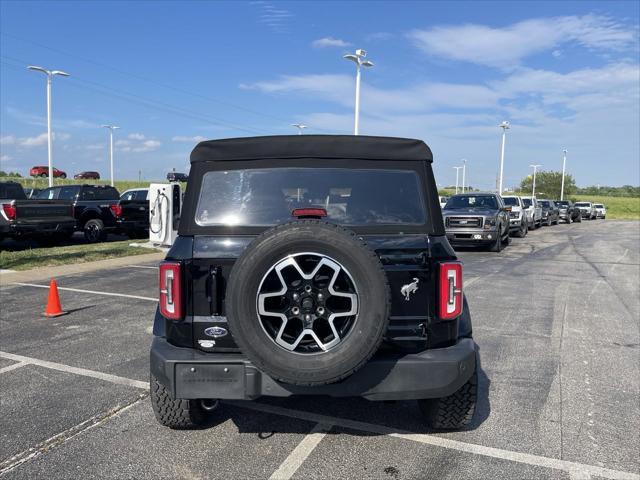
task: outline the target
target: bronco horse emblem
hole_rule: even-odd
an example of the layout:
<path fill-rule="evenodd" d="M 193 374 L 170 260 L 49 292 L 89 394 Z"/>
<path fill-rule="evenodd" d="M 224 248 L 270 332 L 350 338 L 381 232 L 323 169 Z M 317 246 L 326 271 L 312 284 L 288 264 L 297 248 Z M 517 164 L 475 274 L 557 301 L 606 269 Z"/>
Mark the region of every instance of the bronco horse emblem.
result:
<path fill-rule="evenodd" d="M 410 300 L 410 295 L 418 290 L 418 287 L 419 279 L 414 277 L 412 282 L 401 287 L 401 293 L 405 298 L 406 302 Z"/>

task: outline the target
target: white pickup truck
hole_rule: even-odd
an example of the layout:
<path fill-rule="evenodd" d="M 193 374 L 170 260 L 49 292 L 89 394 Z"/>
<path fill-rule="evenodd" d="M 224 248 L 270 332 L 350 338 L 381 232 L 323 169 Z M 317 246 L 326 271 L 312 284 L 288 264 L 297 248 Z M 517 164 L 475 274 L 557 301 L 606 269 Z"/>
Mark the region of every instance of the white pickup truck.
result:
<path fill-rule="evenodd" d="M 509 220 L 510 234 L 521 238 L 526 236 L 528 232 L 529 226 L 532 223 L 529 218 L 530 216 L 528 211 L 523 208 L 523 203 L 521 197 L 517 196 L 502 196 L 503 200 L 506 206 L 512 208 L 509 212 Z"/>
<path fill-rule="evenodd" d="M 536 197 L 526 196 L 520 198 L 526 212 L 529 223 L 529 228 L 533 230 L 540 227 L 542 224 L 542 207 L 538 203 Z"/>
<path fill-rule="evenodd" d="M 597 218 L 597 212 L 595 207 L 592 202 L 586 202 L 575 202 L 575 208 L 579 209 L 581 213 L 583 219 L 593 220 Z"/>

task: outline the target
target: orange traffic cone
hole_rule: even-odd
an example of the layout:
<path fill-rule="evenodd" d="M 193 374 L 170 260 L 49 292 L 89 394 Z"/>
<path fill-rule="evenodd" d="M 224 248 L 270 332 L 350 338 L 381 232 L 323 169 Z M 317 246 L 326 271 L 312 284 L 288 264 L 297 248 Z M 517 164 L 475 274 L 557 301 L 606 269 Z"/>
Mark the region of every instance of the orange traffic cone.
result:
<path fill-rule="evenodd" d="M 63 311 L 61 305 L 56 281 L 53 278 L 50 283 L 49 293 L 48 300 L 44 314 L 44 316 L 49 317 L 56 317 L 67 314 L 67 312 Z"/>

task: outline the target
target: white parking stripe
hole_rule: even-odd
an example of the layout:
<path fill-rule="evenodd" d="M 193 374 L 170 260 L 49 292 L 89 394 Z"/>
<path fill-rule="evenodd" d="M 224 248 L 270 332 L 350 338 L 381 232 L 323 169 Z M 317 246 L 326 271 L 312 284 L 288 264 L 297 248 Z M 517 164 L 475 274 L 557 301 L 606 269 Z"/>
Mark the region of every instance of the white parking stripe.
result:
<path fill-rule="evenodd" d="M 0 368 L 0 374 L 14 370 L 22 367 L 28 365 L 28 364 L 24 362 L 20 362 L 8 366 L 6 367 Z"/>
<path fill-rule="evenodd" d="M 277 470 L 270 476 L 269 480 L 289 480 L 296 472 L 325 436 L 327 431 L 331 429 L 331 425 L 317 424 L 303 439 L 283 462 Z"/>
<path fill-rule="evenodd" d="M 565 471 L 573 478 L 588 478 L 588 476 L 597 476 L 614 480 L 640 480 L 640 474 L 614 470 L 596 466 L 547 457 L 506 450 L 453 440 L 433 435 L 418 434 L 389 427 L 348 419 L 290 409 L 249 401 L 226 401 L 224 402 L 238 407 L 317 423 L 320 428 L 336 426 L 402 439 L 452 450 L 557 470 Z M 0 351 L 0 357 L 16 361 L 61 371 L 99 379 L 113 383 L 148 390 L 149 383 L 91 370 L 64 365 Z M 304 441 L 306 445 L 301 449 L 300 458 L 311 445 L 315 449 L 314 440 Z"/>
<path fill-rule="evenodd" d="M 146 269 L 150 269 L 157 270 L 158 268 L 157 266 L 153 266 L 135 265 L 129 265 L 129 267 L 133 268 Z"/>
<path fill-rule="evenodd" d="M 156 302 L 159 300 L 157 298 L 147 297 L 132 295 L 116 293 L 96 291 L 63 287 L 58 286 L 58 290 L 92 294 L 99 295 L 108 296 L 112 296 L 137 299 Z M 41 285 L 26 283 L 20 283 L 16 282 L 14 285 L 26 286 L 30 287 L 41 288 L 49 288 L 49 285 Z"/>
<path fill-rule="evenodd" d="M 443 448 L 535 466 L 564 471 L 576 478 L 592 475 L 615 480 L 640 480 L 640 475 L 634 473 L 614 470 L 575 462 L 512 451 L 452 440 L 434 435 L 418 434 L 407 432 L 403 432 L 393 428 L 369 423 L 308 412 L 295 410 L 254 402 L 234 402 L 224 402 L 243 408 L 329 425 L 333 425 L 402 439 Z"/>
<path fill-rule="evenodd" d="M 149 388 L 148 382 L 144 382 L 114 375 L 96 371 L 80 368 L 33 358 L 0 351 L 0 357 L 31 365 L 35 365 L 51 369 L 60 371 L 103 380 L 111 383 L 145 389 Z"/>

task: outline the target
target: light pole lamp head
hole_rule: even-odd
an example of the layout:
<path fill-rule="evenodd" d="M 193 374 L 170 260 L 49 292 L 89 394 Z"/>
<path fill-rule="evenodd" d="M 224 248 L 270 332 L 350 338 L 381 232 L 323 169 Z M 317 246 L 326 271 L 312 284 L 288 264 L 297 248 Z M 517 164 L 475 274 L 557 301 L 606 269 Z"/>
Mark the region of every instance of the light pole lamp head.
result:
<path fill-rule="evenodd" d="M 107 128 L 111 130 L 120 129 L 120 127 L 115 125 L 102 125 L 103 128 Z"/>
<path fill-rule="evenodd" d="M 29 66 L 26 68 L 30 69 L 28 70 L 39 71 L 48 75 L 51 73 L 51 72 L 44 68 L 39 66 Z"/>
<path fill-rule="evenodd" d="M 53 76 L 57 76 L 56 75 L 68 77 L 71 75 L 63 71 L 55 70 L 51 72 L 52 77 Z"/>
<path fill-rule="evenodd" d="M 342 56 L 344 57 L 342 58 L 356 62 L 354 63 L 359 64 L 359 57 L 353 54 L 347 54 Z"/>
<path fill-rule="evenodd" d="M 368 60 L 366 60 L 361 62 L 361 66 L 367 67 L 369 68 L 374 66 L 374 63 Z"/>
<path fill-rule="evenodd" d="M 510 123 L 508 121 L 504 121 L 498 126 L 504 129 L 502 130 L 510 129 Z"/>

